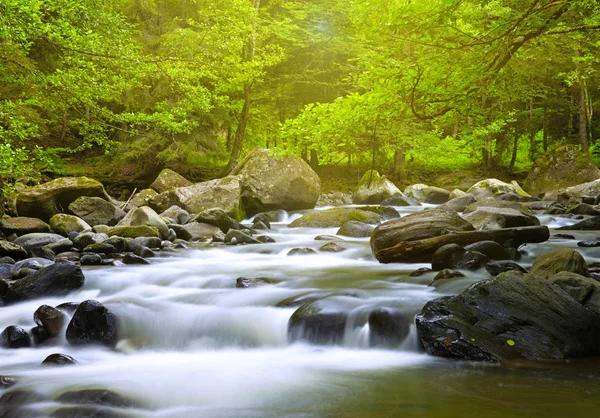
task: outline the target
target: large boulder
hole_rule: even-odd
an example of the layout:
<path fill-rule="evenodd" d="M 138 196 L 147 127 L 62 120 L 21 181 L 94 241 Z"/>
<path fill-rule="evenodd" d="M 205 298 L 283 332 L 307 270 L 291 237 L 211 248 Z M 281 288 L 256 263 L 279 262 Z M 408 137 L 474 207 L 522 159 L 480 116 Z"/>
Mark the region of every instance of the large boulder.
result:
<path fill-rule="evenodd" d="M 464 212 L 467 207 L 472 204 L 476 201 L 475 197 L 471 194 L 463 194 L 465 195 L 458 196 L 440 206 L 446 209 L 457 212 Z"/>
<path fill-rule="evenodd" d="M 163 239 L 167 239 L 169 235 L 168 227 L 164 220 L 151 208 L 146 206 L 145 206 L 131 210 L 117 225 L 117 227 L 130 226 L 148 226 L 156 228 L 159 231 L 160 235 Z"/>
<path fill-rule="evenodd" d="M 7 236 L 13 234 L 13 233 L 19 236 L 31 233 L 39 233 L 50 232 L 50 226 L 45 222 L 37 218 L 23 217 L 12 217 L 14 218 L 0 219 L 0 231 Z"/>
<path fill-rule="evenodd" d="M 450 232 L 473 231 L 474 227 L 467 221 L 454 212 L 440 208 L 436 209 L 417 212 L 398 219 L 386 222 L 376 227 L 371 237 L 371 247 L 374 253 L 380 250 L 392 247 L 402 241 L 415 241 L 438 236 Z"/>
<path fill-rule="evenodd" d="M 313 344 L 324 345 L 341 344 L 344 338 L 347 318 L 350 312 L 356 305 L 354 298 L 342 297 L 332 297 L 311 302 L 304 304 L 293 313 L 288 322 L 288 339 L 291 343 L 299 341 Z"/>
<path fill-rule="evenodd" d="M 66 336 L 68 342 L 72 345 L 87 345 L 94 344 L 103 345 L 112 348 L 116 347 L 118 329 L 117 320 L 114 314 L 100 303 L 94 300 L 88 300 L 83 302 L 79 305 L 67 327 Z"/>
<path fill-rule="evenodd" d="M 568 146 L 562 146 L 548 152 L 537 160 L 532 167 L 526 180 L 525 179 L 524 187 L 530 194 L 535 195 L 558 189 L 565 189 L 568 187 L 577 185 L 584 182 L 590 182 L 600 178 L 600 171 L 590 158 L 589 153 L 581 151 L 578 146 L 566 145 Z"/>
<path fill-rule="evenodd" d="M 175 188 L 191 186 L 193 183 L 186 179 L 182 176 L 174 171 L 170 169 L 163 169 L 155 180 L 149 187 L 159 193 L 162 193 Z"/>
<path fill-rule="evenodd" d="M 478 202 L 473 203 L 464 209 L 464 218 L 472 224 L 477 229 L 483 229 L 506 228 L 524 226 L 533 226 L 540 225 L 539 221 L 528 209 L 516 202 L 499 200 L 492 198 L 486 198 Z"/>
<path fill-rule="evenodd" d="M 591 278 L 583 276 L 579 274 L 571 272 L 564 271 L 553 275 L 548 278 L 550 282 L 558 286 L 571 296 L 574 299 L 588 309 L 600 315 L 600 282 Z"/>
<path fill-rule="evenodd" d="M 98 197 L 92 197 L 82 196 L 70 204 L 68 208 L 72 213 L 85 221 L 91 226 L 102 225 L 114 226 L 126 215 L 125 211 L 110 202 Z"/>
<path fill-rule="evenodd" d="M 517 184 L 511 184 L 503 182 L 497 179 L 486 179 L 476 183 L 467 190 L 467 193 L 473 194 L 478 200 L 488 197 L 492 197 L 498 194 L 513 193 L 521 195 L 528 196 Z"/>
<path fill-rule="evenodd" d="M 242 188 L 239 176 L 230 176 L 222 178 L 194 184 L 190 186 L 177 188 L 162 193 L 150 200 L 150 206 L 156 210 L 161 212 L 174 205 L 181 207 L 190 213 L 198 213 L 215 208 L 220 208 L 233 218 L 239 220 L 244 219 L 244 209 L 242 203 Z"/>
<path fill-rule="evenodd" d="M 589 276 L 589 271 L 586 263 L 582 255 L 578 252 L 569 248 L 562 248 L 541 255 L 536 258 L 531 269 L 531 273 L 544 278 L 548 278 L 560 272 L 567 272 L 576 273 L 583 276 Z"/>
<path fill-rule="evenodd" d="M 82 196 L 87 196 L 100 197 L 110 201 L 110 197 L 106 193 L 102 184 L 95 180 L 85 177 L 64 177 L 39 185 L 27 188 L 21 191 L 16 198 L 16 206 L 19 216 L 24 216 L 35 217 L 47 221 L 55 214 L 64 212 L 73 201 Z"/>
<path fill-rule="evenodd" d="M 238 222 L 225 213 L 222 209 L 214 208 L 202 212 L 195 216 L 192 221 L 216 226 L 226 233 L 231 229 L 243 229 L 243 226 Z"/>
<path fill-rule="evenodd" d="M 150 201 L 158 195 L 158 193 L 151 189 L 143 189 L 134 195 L 130 201 L 131 204 L 137 207 L 145 206 L 149 205 Z"/>
<path fill-rule="evenodd" d="M 331 209 L 315 211 L 295 220 L 287 226 L 291 228 L 299 227 L 322 228 L 327 228 L 340 227 L 345 223 L 349 221 L 357 221 L 369 224 L 379 224 L 383 219 L 379 214 L 369 211 L 351 208 L 331 208 Z"/>
<path fill-rule="evenodd" d="M 420 340 L 428 354 L 464 360 L 499 361 L 520 359 L 535 360 L 563 359 L 598 355 L 600 351 L 600 316 L 583 306 L 557 285 L 543 278 L 514 271 L 501 273 L 496 279 L 476 283 L 460 295 L 439 298 L 428 302 L 415 319 Z"/>
<path fill-rule="evenodd" d="M 429 186 L 420 190 L 423 195 L 423 202 L 431 204 L 443 204 L 447 202 L 451 199 L 451 192 L 442 188 Z"/>
<path fill-rule="evenodd" d="M 290 211 L 314 208 L 320 194 L 321 186 L 319 177 L 306 162 L 299 157 L 293 156 L 276 157 L 271 155 L 270 150 L 260 149 L 255 149 L 232 171 L 232 175 L 239 175 L 241 179 L 243 204 L 248 216 L 267 211 L 278 209 Z"/>
<path fill-rule="evenodd" d="M 379 204 L 383 201 L 393 196 L 402 196 L 402 192 L 385 176 L 381 176 L 376 170 L 369 170 L 361 178 L 353 195 L 353 204 Z"/>
<path fill-rule="evenodd" d="M 415 199 L 419 201 L 424 201 L 425 197 L 423 193 L 422 194 L 422 190 L 430 186 L 420 183 L 417 184 L 413 184 L 405 188 L 404 193 L 407 196 Z"/>
<path fill-rule="evenodd" d="M 10 303 L 42 297 L 55 296 L 63 296 L 74 290 L 81 288 L 84 283 L 84 276 L 79 266 L 66 262 L 58 262 L 36 271 L 17 281 L 10 283 L 3 297 L 4 303 Z"/>
<path fill-rule="evenodd" d="M 600 193 L 600 179 L 595 180 L 567 188 L 566 190 L 567 194 L 577 198 L 580 198 L 584 196 L 598 196 Z"/>
<path fill-rule="evenodd" d="M 49 222 L 51 228 L 53 232 L 61 235 L 66 236 L 71 232 L 76 232 L 91 231 L 91 226 L 86 222 L 82 219 L 76 216 L 61 213 L 53 215 Z"/>

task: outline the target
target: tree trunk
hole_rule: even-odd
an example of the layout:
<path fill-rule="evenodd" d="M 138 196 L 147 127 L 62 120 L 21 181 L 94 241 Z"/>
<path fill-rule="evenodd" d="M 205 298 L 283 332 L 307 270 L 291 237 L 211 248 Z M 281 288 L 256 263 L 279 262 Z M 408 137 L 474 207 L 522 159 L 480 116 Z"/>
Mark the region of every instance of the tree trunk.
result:
<path fill-rule="evenodd" d="M 547 127 L 548 119 L 547 115 L 548 111 L 546 101 L 544 101 L 543 110 L 543 151 L 546 152 L 548 148 L 548 125 Z"/>
<path fill-rule="evenodd" d="M 582 150 L 586 152 L 589 151 L 588 132 L 587 119 L 587 105 L 586 100 L 585 85 L 582 79 L 579 83 L 579 104 L 578 109 L 579 131 L 579 137 L 582 148 Z"/>
<path fill-rule="evenodd" d="M 403 150 L 396 150 L 394 156 L 394 178 L 399 181 L 404 180 L 406 176 L 405 163 L 405 154 Z"/>
<path fill-rule="evenodd" d="M 315 169 L 318 168 L 319 164 L 319 160 L 317 151 L 313 149 L 311 149 L 310 154 L 310 164 L 311 168 Z"/>
<path fill-rule="evenodd" d="M 513 147 L 511 159 L 509 165 L 509 172 L 512 173 L 517 158 L 518 146 L 519 135 L 518 135 L 516 127 L 513 130 L 513 137 L 514 135 L 513 142 Z"/>

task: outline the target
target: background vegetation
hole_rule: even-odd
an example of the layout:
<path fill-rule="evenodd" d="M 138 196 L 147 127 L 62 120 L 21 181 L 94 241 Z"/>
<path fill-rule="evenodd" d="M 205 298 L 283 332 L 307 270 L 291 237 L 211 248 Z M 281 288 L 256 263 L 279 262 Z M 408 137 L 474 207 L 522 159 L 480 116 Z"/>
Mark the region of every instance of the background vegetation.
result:
<path fill-rule="evenodd" d="M 34 177 L 44 173 L 88 174 L 104 180 L 150 178 L 166 166 L 197 180 L 227 173 L 244 154 L 256 146 L 273 148 L 275 152 L 300 154 L 314 165 L 347 167 L 358 172 L 371 165 L 404 181 L 464 170 L 478 170 L 493 174 L 523 172 L 545 151 L 559 144 L 576 143 L 600 160 L 600 123 L 594 113 L 600 101 L 600 4 L 594 0 L 0 0 L 0 176 L 7 184 L 24 175 Z"/>

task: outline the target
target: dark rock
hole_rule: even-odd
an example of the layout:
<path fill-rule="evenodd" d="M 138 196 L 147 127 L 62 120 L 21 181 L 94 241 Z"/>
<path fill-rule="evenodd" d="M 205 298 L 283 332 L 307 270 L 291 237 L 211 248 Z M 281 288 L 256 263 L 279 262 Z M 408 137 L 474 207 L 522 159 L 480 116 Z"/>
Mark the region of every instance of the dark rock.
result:
<path fill-rule="evenodd" d="M 111 391 L 102 389 L 85 389 L 83 390 L 72 391 L 63 393 L 56 399 L 56 401 L 68 404 L 80 404 L 101 405 L 117 407 L 130 407 L 135 406 L 135 403 L 131 400 Z"/>
<path fill-rule="evenodd" d="M 278 284 L 283 280 L 263 277 L 251 278 L 241 277 L 236 279 L 236 288 L 249 288 L 256 287 L 261 285 L 274 284 Z"/>
<path fill-rule="evenodd" d="M 253 221 L 254 223 L 261 222 L 268 228 L 266 229 L 271 229 L 271 226 L 269 217 L 264 213 L 258 213 L 253 219 Z M 253 228 L 256 229 L 258 228 Z"/>
<path fill-rule="evenodd" d="M 438 249 L 434 254 L 432 260 L 432 269 L 435 271 L 439 271 L 445 269 L 457 269 L 476 270 L 485 266 L 489 262 L 489 258 L 483 254 L 475 251 L 468 251 L 456 244 L 447 244 Z"/>
<path fill-rule="evenodd" d="M 567 234 L 556 234 L 552 236 L 552 239 L 573 240 L 577 239 L 576 238 L 574 235 Z"/>
<path fill-rule="evenodd" d="M 400 207 L 409 206 L 422 206 L 421 202 L 411 197 L 397 195 L 399 196 L 393 196 L 388 198 L 384 200 L 379 204 L 382 206 L 402 206 Z"/>
<path fill-rule="evenodd" d="M 10 284 L 9 288 L 4 296 L 4 302 L 9 303 L 41 297 L 52 296 L 63 296 L 67 294 L 71 291 L 82 287 L 84 282 L 84 276 L 79 266 L 66 262 L 60 262 L 43 268 L 16 282 Z"/>
<path fill-rule="evenodd" d="M 240 223 L 228 215 L 221 209 L 216 208 L 204 211 L 200 213 L 193 218 L 193 221 L 207 224 L 215 226 L 222 230 L 225 234 L 231 229 L 243 229 Z"/>
<path fill-rule="evenodd" d="M 298 308 L 290 318 L 288 325 L 288 341 L 293 342 L 300 341 L 319 345 L 340 344 L 343 342 L 347 318 L 350 308 L 343 298 L 328 298 L 307 303 Z"/>
<path fill-rule="evenodd" d="M 561 248 L 539 256 L 535 260 L 531 269 L 531 274 L 539 276 L 543 278 L 548 278 L 559 272 L 566 271 L 576 273 L 585 276 L 589 276 L 589 271 L 586 263 L 583 257 L 577 251 L 567 248 Z"/>
<path fill-rule="evenodd" d="M 502 273 L 509 271 L 516 271 L 524 273 L 528 273 L 525 269 L 518 264 L 512 261 L 496 261 L 485 264 L 485 268 L 488 273 L 493 276 L 497 276 Z"/>
<path fill-rule="evenodd" d="M 287 212 L 284 210 L 273 210 L 271 211 L 265 212 L 257 214 L 256 216 L 260 215 L 264 215 L 269 222 L 282 222 L 287 216 Z"/>
<path fill-rule="evenodd" d="M 141 257 L 131 253 L 128 253 L 123 257 L 122 262 L 127 265 L 145 265 L 150 264 L 150 262 Z"/>
<path fill-rule="evenodd" d="M 346 248 L 340 245 L 335 242 L 328 242 L 319 248 L 319 251 L 328 252 L 335 252 L 335 253 L 344 251 L 347 249 Z"/>
<path fill-rule="evenodd" d="M 557 230 L 600 230 L 600 216 L 597 216 L 581 221 L 569 226 L 565 226 L 557 228 Z"/>
<path fill-rule="evenodd" d="M 83 250 L 83 252 L 90 253 L 102 254 L 106 254 L 117 253 L 118 251 L 116 247 L 110 244 L 105 242 L 100 242 L 102 243 L 93 244 L 86 246 Z"/>
<path fill-rule="evenodd" d="M 79 345 L 98 344 L 113 348 L 117 345 L 117 319 L 110 311 L 99 302 L 92 300 L 88 300 L 81 303 L 75 312 L 67 328 L 66 335 L 67 341 L 72 345 Z"/>
<path fill-rule="evenodd" d="M 19 236 L 32 233 L 50 233 L 50 226 L 45 222 L 37 218 L 23 217 L 12 217 L 14 218 L 0 219 L 0 231 L 6 236 L 13 234 Z"/>
<path fill-rule="evenodd" d="M 92 405 L 81 405 L 79 406 L 73 406 L 61 407 L 57 409 L 52 413 L 51 418 L 123 418 L 123 413 L 113 411 L 105 407 Z"/>
<path fill-rule="evenodd" d="M 264 222 L 260 221 L 256 222 L 254 222 L 252 226 L 252 229 L 259 230 L 266 230 L 270 229 Z"/>
<path fill-rule="evenodd" d="M 368 318 L 369 330 L 370 346 L 375 347 L 396 347 L 404 341 L 409 334 L 411 325 L 413 322 L 413 316 L 402 312 L 396 309 L 388 308 L 378 308 L 370 313 Z"/>
<path fill-rule="evenodd" d="M 464 273 L 461 272 L 456 270 L 447 269 L 443 269 L 436 274 L 429 286 L 436 286 L 436 282 L 438 282 L 441 280 L 450 280 L 452 279 L 465 277 Z"/>
<path fill-rule="evenodd" d="M 599 247 L 600 245 L 600 240 L 598 239 L 591 241 L 579 241 L 577 244 L 578 247 L 583 247 L 587 248 L 594 247 Z"/>
<path fill-rule="evenodd" d="M 56 254 L 50 249 L 46 246 L 42 247 L 39 247 L 33 248 L 29 251 L 32 257 L 41 258 L 51 261 L 54 261 L 56 258 Z"/>
<path fill-rule="evenodd" d="M 9 257 L 15 260 L 19 260 L 24 259 L 28 257 L 28 253 L 26 249 L 15 243 L 3 240 L 0 240 L 0 257 Z"/>
<path fill-rule="evenodd" d="M 15 261 L 13 258 L 6 256 L 2 257 L 0 257 L 0 265 L 9 264 L 13 265 L 14 263 L 15 265 Z"/>
<path fill-rule="evenodd" d="M 340 228 L 337 232 L 337 235 L 352 237 L 370 237 L 374 229 L 374 227 L 365 223 L 357 221 L 346 221 Z"/>
<path fill-rule="evenodd" d="M 21 327 L 12 325 L 4 329 L 0 336 L 0 344 L 3 348 L 14 349 L 26 347 L 31 347 L 31 342 L 26 330 Z"/>
<path fill-rule="evenodd" d="M 103 264 L 103 259 L 101 255 L 96 253 L 88 253 L 83 255 L 82 255 L 79 261 L 81 266 L 98 266 Z"/>
<path fill-rule="evenodd" d="M 27 250 L 31 250 L 32 248 L 41 247 L 64 239 L 64 237 L 60 235 L 51 233 L 31 233 L 18 237 L 14 242 L 14 244 L 21 246 Z"/>
<path fill-rule="evenodd" d="M 64 312 L 69 315 L 73 315 L 73 314 L 77 309 L 79 305 L 79 303 L 75 302 L 66 302 L 56 306 L 56 308 Z"/>
<path fill-rule="evenodd" d="M 141 246 L 134 251 L 134 255 L 144 258 L 149 258 L 156 257 L 156 253 L 149 248 L 145 246 Z"/>
<path fill-rule="evenodd" d="M 72 239 L 74 246 L 82 250 L 87 247 L 94 244 L 98 244 L 108 239 L 108 236 L 105 234 L 101 234 L 90 232 L 85 232 L 79 234 L 76 238 Z"/>
<path fill-rule="evenodd" d="M 497 361 L 520 359 L 536 360 L 562 359 L 597 355 L 600 351 L 600 316 L 587 309 L 557 286 L 540 277 L 511 271 L 502 274 L 495 279 L 477 283 L 458 296 L 444 297 L 428 302 L 416 319 L 417 331 L 427 354 L 464 360 Z"/>
<path fill-rule="evenodd" d="M 39 325 L 39 326 L 34 327 L 30 330 L 30 334 L 31 334 L 34 346 L 39 346 L 43 345 L 49 340 L 52 338 L 49 334 L 48 332 L 43 326 Z"/>
<path fill-rule="evenodd" d="M 539 199 L 534 197 L 529 196 L 525 196 L 512 192 L 510 193 L 506 193 L 495 196 L 496 199 L 501 200 L 516 202 L 534 202 L 539 201 Z"/>
<path fill-rule="evenodd" d="M 67 238 L 64 238 L 60 240 L 49 244 L 48 244 L 40 248 L 46 248 L 52 251 L 56 254 L 57 254 L 68 251 L 74 246 L 73 242 Z"/>
<path fill-rule="evenodd" d="M 425 274 L 433 271 L 432 269 L 428 268 L 420 268 L 414 271 L 409 274 L 409 277 L 419 277 Z"/>
<path fill-rule="evenodd" d="M 28 258 L 24 260 L 19 261 L 14 264 L 11 269 L 11 274 L 15 277 L 19 275 L 19 271 L 24 269 L 33 270 L 39 270 L 43 268 L 52 264 L 52 262 L 48 260 L 43 258 L 36 257 L 34 258 Z"/>
<path fill-rule="evenodd" d="M 317 253 L 314 249 L 305 247 L 303 248 L 294 248 L 290 250 L 287 254 L 287 256 L 311 255 Z"/>
<path fill-rule="evenodd" d="M 467 195 L 456 197 L 445 203 L 441 207 L 447 210 L 457 212 L 464 212 L 465 209 L 476 201 L 475 197 L 471 194 L 467 194 Z"/>
<path fill-rule="evenodd" d="M 45 328 L 50 336 L 55 336 L 59 334 L 68 322 L 67 316 L 59 309 L 46 305 L 41 305 L 34 313 L 33 319 L 36 324 L 41 325 Z"/>
<path fill-rule="evenodd" d="M 567 210 L 567 213 L 578 215 L 600 216 L 600 211 L 596 208 L 589 204 L 583 203 L 581 203 L 571 207 Z"/>
<path fill-rule="evenodd" d="M 234 244 L 234 239 L 236 244 L 243 244 L 241 243 L 250 244 L 256 244 L 261 242 L 251 236 L 241 231 L 233 229 L 230 229 L 227 233 L 225 237 L 225 242 L 228 243 Z"/>
<path fill-rule="evenodd" d="M 64 354 L 56 353 L 48 356 L 42 363 L 42 365 L 60 366 L 71 365 L 78 365 L 77 361 L 71 356 Z"/>
<path fill-rule="evenodd" d="M 5 389 L 9 388 L 13 386 L 17 383 L 17 379 L 13 377 L 7 376 L 0 376 L 0 389 Z"/>
<path fill-rule="evenodd" d="M 476 251 L 485 255 L 492 260 L 510 260 L 510 257 L 506 250 L 501 245 L 494 241 L 483 241 L 465 246 L 465 250 L 470 251 Z"/>
<path fill-rule="evenodd" d="M 115 248 L 117 252 L 124 252 L 128 251 L 128 241 L 126 238 L 115 236 L 113 236 L 103 241 L 102 244 L 107 244 L 112 246 Z"/>
<path fill-rule="evenodd" d="M 188 241 L 192 240 L 193 236 L 191 232 L 190 232 L 182 225 L 172 224 L 168 224 L 168 227 L 174 231 L 176 235 L 177 238 L 182 239 Z"/>
<path fill-rule="evenodd" d="M 261 235 L 256 237 L 257 240 L 262 243 L 275 243 L 276 241 L 272 237 L 265 235 Z"/>

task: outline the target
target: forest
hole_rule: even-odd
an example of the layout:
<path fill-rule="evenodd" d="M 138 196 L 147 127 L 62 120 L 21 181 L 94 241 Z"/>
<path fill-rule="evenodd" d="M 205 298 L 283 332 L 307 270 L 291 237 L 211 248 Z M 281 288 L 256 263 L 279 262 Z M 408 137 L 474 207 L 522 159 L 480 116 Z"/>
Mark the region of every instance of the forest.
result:
<path fill-rule="evenodd" d="M 600 162 L 600 120 L 594 113 L 600 102 L 600 4 L 595 0 L 0 0 L 0 175 L 6 187 L 24 176 L 35 179 L 47 174 L 85 174 L 103 178 L 151 178 L 167 166 L 193 179 L 212 178 L 227 174 L 254 147 L 269 148 L 276 154 L 301 154 L 313 166 L 375 168 L 401 181 L 413 175 L 468 170 L 509 174 L 526 172 L 537 158 L 561 144 L 577 144 Z"/>

